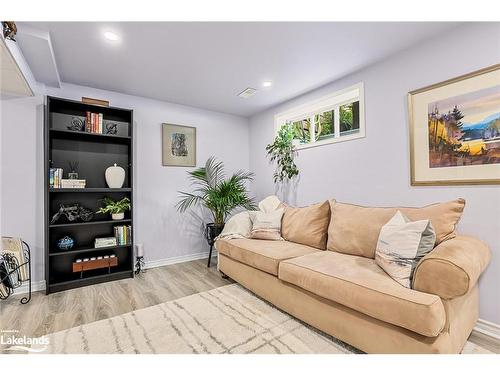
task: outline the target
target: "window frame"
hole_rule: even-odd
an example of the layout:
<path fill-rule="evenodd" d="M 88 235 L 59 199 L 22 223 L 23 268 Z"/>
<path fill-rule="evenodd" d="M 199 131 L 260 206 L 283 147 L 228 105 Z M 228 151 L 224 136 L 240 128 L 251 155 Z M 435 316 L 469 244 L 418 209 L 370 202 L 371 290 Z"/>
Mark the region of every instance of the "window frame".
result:
<path fill-rule="evenodd" d="M 274 115 L 275 125 L 275 133 L 277 134 L 282 124 L 289 122 L 297 121 L 309 118 L 311 122 L 310 131 L 310 142 L 295 145 L 295 150 L 299 150 L 363 138 L 366 136 L 365 123 L 364 86 L 364 82 L 361 82 L 341 90 L 336 91 L 320 98 L 294 107 L 284 112 Z M 339 108 L 343 105 L 351 103 L 359 100 L 359 132 L 352 134 L 340 136 L 340 115 Z M 334 110 L 334 135 L 325 139 L 315 140 L 314 134 L 315 130 L 314 116 L 330 110 Z M 358 96 L 352 95 L 354 90 L 358 90 Z"/>

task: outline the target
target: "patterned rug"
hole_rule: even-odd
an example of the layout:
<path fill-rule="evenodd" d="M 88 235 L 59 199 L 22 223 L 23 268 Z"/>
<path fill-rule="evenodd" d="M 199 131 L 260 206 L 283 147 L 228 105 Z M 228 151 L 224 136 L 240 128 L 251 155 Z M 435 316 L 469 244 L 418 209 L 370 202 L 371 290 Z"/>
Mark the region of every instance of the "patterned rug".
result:
<path fill-rule="evenodd" d="M 168 354 L 191 353 L 328 353 L 359 353 L 359 351 L 340 341 L 317 331 L 275 308 L 237 284 L 233 284 L 132 312 L 47 335 L 50 344 L 42 353 L 163 353 Z M 467 352 L 477 352 L 478 348 L 469 342 Z"/>

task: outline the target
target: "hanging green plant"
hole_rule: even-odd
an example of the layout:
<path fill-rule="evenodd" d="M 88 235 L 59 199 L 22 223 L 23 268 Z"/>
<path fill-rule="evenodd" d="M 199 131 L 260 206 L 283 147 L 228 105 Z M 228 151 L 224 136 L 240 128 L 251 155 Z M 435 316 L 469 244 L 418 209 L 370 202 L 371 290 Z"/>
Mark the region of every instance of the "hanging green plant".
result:
<path fill-rule="evenodd" d="M 294 161 L 294 157 L 296 156 L 296 151 L 293 142 L 295 131 L 291 123 L 285 123 L 280 129 L 272 144 L 266 145 L 267 156 L 269 156 L 271 162 L 276 162 L 277 166 L 274 175 L 273 175 L 275 183 L 281 183 L 285 180 L 290 180 L 299 174 L 299 171 Z"/>

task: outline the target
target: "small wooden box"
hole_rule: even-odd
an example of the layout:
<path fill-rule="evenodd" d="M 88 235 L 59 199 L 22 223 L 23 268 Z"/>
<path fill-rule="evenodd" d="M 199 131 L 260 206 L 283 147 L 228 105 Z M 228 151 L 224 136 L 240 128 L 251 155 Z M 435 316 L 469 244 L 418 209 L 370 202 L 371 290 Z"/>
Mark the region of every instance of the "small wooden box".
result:
<path fill-rule="evenodd" d="M 118 265 L 118 260 L 116 256 L 112 258 L 100 259 L 78 262 L 73 262 L 73 272 L 80 272 L 97 269 L 103 268 L 114 267 Z"/>

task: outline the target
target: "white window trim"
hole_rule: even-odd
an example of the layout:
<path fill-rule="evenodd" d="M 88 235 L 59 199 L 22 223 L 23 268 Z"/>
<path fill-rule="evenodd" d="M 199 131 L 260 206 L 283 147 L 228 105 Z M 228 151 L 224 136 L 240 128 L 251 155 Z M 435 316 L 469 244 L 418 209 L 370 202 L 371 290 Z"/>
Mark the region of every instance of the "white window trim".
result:
<path fill-rule="evenodd" d="M 313 101 L 302 104 L 284 112 L 278 114 L 274 116 L 275 120 L 275 132 L 277 133 L 281 125 L 288 121 L 300 120 L 310 116 L 312 124 L 314 115 L 319 112 L 324 112 L 331 109 L 335 111 L 336 115 L 334 118 L 334 132 L 335 136 L 330 138 L 316 141 L 314 139 L 314 135 L 310 138 L 313 140 L 309 143 L 297 145 L 295 150 L 300 150 L 362 138 L 364 138 L 366 133 L 365 126 L 364 82 L 362 82 L 322 97 Z M 359 96 L 359 132 L 349 135 L 340 136 L 339 107 L 344 104 L 352 102 L 352 97 L 346 97 L 345 94 L 349 93 L 358 88 Z M 311 125 L 311 132 L 315 131 Z"/>

